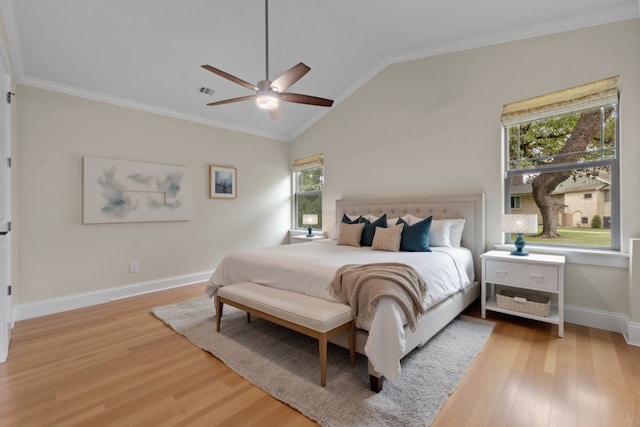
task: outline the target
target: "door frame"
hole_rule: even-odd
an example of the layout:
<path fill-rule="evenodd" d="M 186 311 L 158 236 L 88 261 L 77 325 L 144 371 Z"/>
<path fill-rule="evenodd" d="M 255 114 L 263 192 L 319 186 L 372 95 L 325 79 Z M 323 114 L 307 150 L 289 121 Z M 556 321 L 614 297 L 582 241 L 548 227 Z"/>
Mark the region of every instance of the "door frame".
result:
<path fill-rule="evenodd" d="M 0 264 L 4 267 L 0 273 L 0 363 L 7 360 L 13 323 L 11 293 L 11 284 L 13 276 L 12 267 L 12 234 L 8 226 L 12 220 L 12 166 L 10 162 L 12 147 L 12 119 L 11 98 L 9 94 L 12 90 L 12 78 L 8 71 L 4 62 L 0 56 L 0 87 L 1 91 L 0 96 L 0 172 L 3 176 L 4 188 L 0 189 L 0 196 L 2 200 L 0 204 L 0 219 L 3 234 L 0 238 Z"/>

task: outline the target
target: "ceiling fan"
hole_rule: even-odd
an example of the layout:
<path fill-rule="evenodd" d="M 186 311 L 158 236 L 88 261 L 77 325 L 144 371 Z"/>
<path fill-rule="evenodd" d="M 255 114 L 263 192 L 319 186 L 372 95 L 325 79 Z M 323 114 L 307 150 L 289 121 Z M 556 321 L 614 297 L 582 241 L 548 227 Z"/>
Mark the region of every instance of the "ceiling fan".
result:
<path fill-rule="evenodd" d="M 268 110 L 271 117 L 275 120 L 280 119 L 279 101 L 283 101 L 317 106 L 332 107 L 333 100 L 307 95 L 285 92 L 284 91 L 294 84 L 306 74 L 310 71 L 310 67 L 301 62 L 291 68 L 278 77 L 274 81 L 269 80 L 269 50 L 268 27 L 268 0 L 265 0 L 265 47 L 266 77 L 256 85 L 252 84 L 230 74 L 209 65 L 202 65 L 202 68 L 256 92 L 254 95 L 250 95 L 218 101 L 207 104 L 209 106 L 213 106 L 255 99 L 258 107 Z"/>

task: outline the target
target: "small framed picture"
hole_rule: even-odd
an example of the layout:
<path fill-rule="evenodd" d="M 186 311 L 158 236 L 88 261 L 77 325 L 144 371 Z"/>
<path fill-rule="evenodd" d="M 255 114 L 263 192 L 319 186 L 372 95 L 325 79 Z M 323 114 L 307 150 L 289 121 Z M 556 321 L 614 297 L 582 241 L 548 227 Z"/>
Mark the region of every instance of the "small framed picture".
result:
<path fill-rule="evenodd" d="M 212 165 L 210 165 L 209 177 L 210 181 L 210 198 L 220 198 L 235 199 L 237 196 L 237 168 Z"/>

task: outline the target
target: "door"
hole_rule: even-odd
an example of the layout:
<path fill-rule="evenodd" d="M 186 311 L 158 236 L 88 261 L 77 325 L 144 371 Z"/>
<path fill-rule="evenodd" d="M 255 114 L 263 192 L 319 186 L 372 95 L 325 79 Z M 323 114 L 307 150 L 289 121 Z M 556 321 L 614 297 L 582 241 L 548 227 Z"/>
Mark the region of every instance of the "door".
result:
<path fill-rule="evenodd" d="M 0 179 L 0 324 L 0 362 L 7 361 L 12 321 L 11 310 L 11 296 L 10 287 L 12 275 L 11 270 L 11 234 L 10 230 L 11 218 L 11 159 L 10 98 L 7 94 L 11 88 L 11 80 L 4 68 L 2 61 L 0 60 Z"/>

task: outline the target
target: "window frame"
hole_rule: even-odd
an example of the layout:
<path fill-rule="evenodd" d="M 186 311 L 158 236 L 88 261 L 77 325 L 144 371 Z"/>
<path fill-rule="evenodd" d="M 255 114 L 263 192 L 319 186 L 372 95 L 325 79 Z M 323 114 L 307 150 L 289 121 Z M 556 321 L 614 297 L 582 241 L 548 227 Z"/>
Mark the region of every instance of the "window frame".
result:
<path fill-rule="evenodd" d="M 292 176 L 292 230 L 307 230 L 308 226 L 299 225 L 303 214 L 308 213 L 317 213 L 315 212 L 299 212 L 299 196 L 320 196 L 321 200 L 320 212 L 317 212 L 319 221 L 318 225 L 312 225 L 312 230 L 318 231 L 322 231 L 323 226 L 322 203 L 322 199 L 324 188 L 324 163 L 322 154 L 319 154 L 296 160 L 293 165 Z M 323 189 L 310 191 L 298 191 L 299 176 L 303 171 L 318 168 L 322 170 L 321 179 Z"/>
<path fill-rule="evenodd" d="M 534 173 L 550 172 L 564 170 L 577 170 L 598 167 L 609 167 L 611 184 L 609 189 L 610 207 L 610 225 L 611 239 L 609 247 L 581 245 L 528 243 L 528 247 L 556 250 L 571 249 L 602 251 L 620 251 L 621 247 L 620 191 L 620 109 L 619 95 L 617 90 L 618 78 L 610 78 L 608 84 L 610 89 L 612 85 L 616 85 L 615 102 L 612 102 L 611 93 L 598 105 L 585 105 L 580 103 L 564 105 L 562 110 L 558 111 L 551 110 L 539 113 L 537 117 L 532 119 L 531 115 L 522 115 L 521 120 L 513 116 L 513 109 L 511 112 L 512 116 L 505 120 L 504 110 L 513 105 L 531 103 L 535 98 L 503 106 L 503 148 L 502 153 L 504 199 L 503 213 L 510 213 L 512 200 L 515 196 L 511 194 L 511 178 L 517 175 L 528 175 Z M 598 107 L 602 108 L 615 103 L 615 156 L 585 163 L 578 162 L 517 169 L 510 169 L 510 162 L 509 129 L 515 126 L 527 124 L 535 120 L 551 119 L 572 113 L 577 113 Z M 503 243 L 512 243 L 510 235 L 503 233 Z M 557 92 L 561 97 L 564 93 L 577 88 Z M 549 98 L 552 93 L 538 98 Z M 589 84 L 595 85 L 605 80 Z M 601 124 L 601 133 L 604 128 Z"/>

